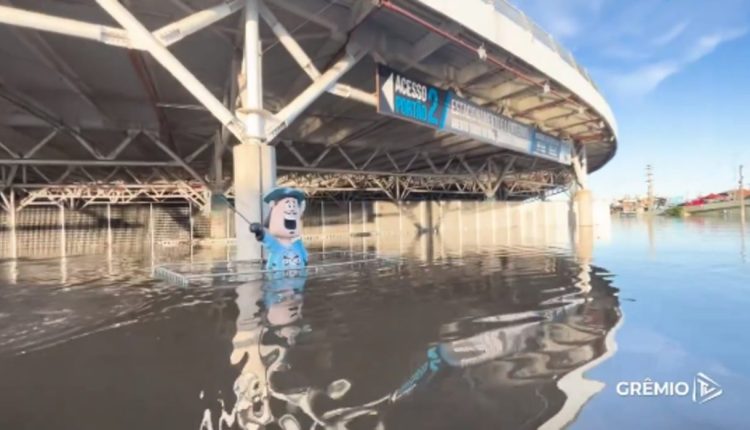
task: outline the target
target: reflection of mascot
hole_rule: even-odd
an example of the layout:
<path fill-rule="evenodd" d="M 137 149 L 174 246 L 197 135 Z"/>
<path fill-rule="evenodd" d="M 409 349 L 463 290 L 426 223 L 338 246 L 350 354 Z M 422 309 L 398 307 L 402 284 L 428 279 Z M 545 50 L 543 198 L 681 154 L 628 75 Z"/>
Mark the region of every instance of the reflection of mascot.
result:
<path fill-rule="evenodd" d="M 301 240 L 301 217 L 305 207 L 305 196 L 302 191 L 290 188 L 283 187 L 275 189 L 267 194 L 263 200 L 271 207 L 265 228 L 259 223 L 252 223 L 249 230 L 255 234 L 257 240 L 262 242 L 267 252 L 266 270 L 279 270 L 304 268 L 308 261 L 308 255 Z"/>

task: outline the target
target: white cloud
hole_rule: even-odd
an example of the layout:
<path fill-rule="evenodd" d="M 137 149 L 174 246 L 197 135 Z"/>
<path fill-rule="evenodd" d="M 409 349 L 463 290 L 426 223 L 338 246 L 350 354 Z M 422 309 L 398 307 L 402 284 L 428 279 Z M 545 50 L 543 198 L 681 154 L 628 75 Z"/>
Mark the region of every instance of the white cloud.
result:
<path fill-rule="evenodd" d="M 654 90 L 662 81 L 678 72 L 681 68 L 678 64 L 667 62 L 660 62 L 645 66 L 628 73 L 611 76 L 608 80 L 611 87 L 621 96 L 626 97 L 639 98 Z"/>
<path fill-rule="evenodd" d="M 663 0 L 632 0 L 624 2 L 612 0 L 511 0 L 533 19 L 575 53 L 576 59 L 589 69 L 601 71 L 596 74 L 615 95 L 638 97 L 648 94 L 667 79 L 713 52 L 721 45 L 744 35 L 750 23 L 750 0 L 725 0 L 720 7 L 704 0 L 683 0 L 678 2 Z"/>
<path fill-rule="evenodd" d="M 522 0 L 514 2 L 546 31 L 552 34 L 557 39 L 571 39 L 577 36 L 584 36 L 587 25 L 601 10 L 605 0 Z"/>
<path fill-rule="evenodd" d="M 653 44 L 657 46 L 663 46 L 670 43 L 681 35 L 687 28 L 689 24 L 689 21 L 683 21 L 675 25 L 666 32 L 658 36 L 653 40 Z"/>
<path fill-rule="evenodd" d="M 739 38 L 745 35 L 747 31 L 747 28 L 726 30 L 702 36 L 698 40 L 689 50 L 685 58 L 686 63 L 693 62 L 698 60 L 714 51 L 720 44 Z"/>
<path fill-rule="evenodd" d="M 691 64 L 698 61 L 715 50 L 720 45 L 738 38 L 746 34 L 747 29 L 736 29 L 712 33 L 699 37 L 692 45 L 688 46 L 682 54 L 674 59 L 655 62 L 638 68 L 630 72 L 611 74 L 607 79 L 610 85 L 619 96 L 629 98 L 639 98 L 649 93 L 658 87 L 661 82 L 684 69 Z"/>
<path fill-rule="evenodd" d="M 581 30 L 579 25 L 573 17 L 569 16 L 558 16 L 555 20 L 551 22 L 548 31 L 554 35 L 558 38 L 569 38 L 577 35 Z"/>

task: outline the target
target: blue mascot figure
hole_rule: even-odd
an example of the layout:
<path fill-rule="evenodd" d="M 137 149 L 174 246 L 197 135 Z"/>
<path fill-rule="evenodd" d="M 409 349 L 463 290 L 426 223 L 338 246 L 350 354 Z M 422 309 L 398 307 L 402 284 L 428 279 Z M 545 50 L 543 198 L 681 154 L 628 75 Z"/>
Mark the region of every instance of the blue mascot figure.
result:
<path fill-rule="evenodd" d="M 258 223 L 252 223 L 249 228 L 258 241 L 262 242 L 267 252 L 266 270 L 279 271 L 301 269 L 306 268 L 308 261 L 308 254 L 301 240 L 301 233 L 302 229 L 301 218 L 305 208 L 305 195 L 301 190 L 285 187 L 273 189 L 264 198 L 264 202 L 270 205 L 270 212 L 268 217 L 265 221 L 265 227 Z"/>

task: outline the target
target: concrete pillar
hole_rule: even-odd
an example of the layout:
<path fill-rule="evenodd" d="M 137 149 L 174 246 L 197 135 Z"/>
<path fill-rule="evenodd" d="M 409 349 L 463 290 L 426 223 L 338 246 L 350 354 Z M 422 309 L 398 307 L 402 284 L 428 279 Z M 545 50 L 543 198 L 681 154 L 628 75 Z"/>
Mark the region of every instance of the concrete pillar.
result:
<path fill-rule="evenodd" d="M 505 204 L 505 245 L 510 245 L 510 227 L 513 222 L 513 217 L 511 213 L 510 213 L 512 209 L 510 205 L 510 202 L 506 201 Z"/>
<path fill-rule="evenodd" d="M 399 247 L 399 255 L 403 257 L 404 251 L 404 243 L 403 243 L 406 232 L 404 229 L 403 216 L 403 212 L 405 209 L 404 205 L 402 201 L 397 201 L 398 219 L 398 225 Z"/>
<path fill-rule="evenodd" d="M 59 208 L 60 208 L 59 215 L 60 229 L 61 227 L 60 233 L 60 237 L 61 255 L 63 258 L 66 254 L 66 242 L 65 219 L 65 213 L 64 204 L 60 204 Z"/>
<path fill-rule="evenodd" d="M 497 205 L 494 199 L 488 202 L 487 206 L 489 207 L 491 220 L 492 237 L 491 240 L 493 247 L 497 244 L 496 235 L 497 237 L 496 215 L 496 211 Z"/>
<path fill-rule="evenodd" d="M 113 258 L 113 238 L 111 224 L 111 205 L 107 203 L 107 247 L 108 273 L 111 275 L 113 272 L 112 262 Z"/>
<path fill-rule="evenodd" d="M 149 204 L 149 226 L 150 246 L 150 250 L 152 265 L 152 269 L 154 264 L 155 258 L 155 221 L 154 217 L 153 204 Z"/>
<path fill-rule="evenodd" d="M 476 201 L 474 203 L 474 214 L 475 236 L 475 251 L 481 251 L 480 242 L 480 234 L 481 226 L 479 214 L 480 208 L 480 202 Z"/>
<path fill-rule="evenodd" d="M 226 239 L 228 235 L 227 217 L 228 205 L 223 195 L 224 189 L 223 176 L 223 154 L 225 148 L 221 136 L 217 135 L 214 140 L 211 173 L 211 193 L 208 217 L 210 226 L 209 235 L 210 239 Z M 231 79 L 236 81 L 236 76 L 232 76 Z"/>
<path fill-rule="evenodd" d="M 320 203 L 321 207 L 320 211 L 321 233 L 321 244 L 322 252 L 325 253 L 326 251 L 326 245 L 327 231 L 326 227 L 325 208 L 325 201 L 321 199 Z"/>
<path fill-rule="evenodd" d="M 15 193 L 13 189 L 10 189 L 9 196 L 9 221 L 10 235 L 11 257 L 15 260 L 17 257 L 17 222 L 16 217 L 17 213 L 15 205 Z"/>
<path fill-rule="evenodd" d="M 352 202 L 348 200 L 347 204 L 348 212 L 348 220 L 349 242 L 349 253 L 353 253 L 353 238 L 354 232 L 353 225 L 352 206 Z"/>
<path fill-rule="evenodd" d="M 212 192 L 211 197 L 209 220 L 210 222 L 210 238 L 215 239 L 224 239 L 227 237 L 228 229 L 227 223 L 228 219 L 227 214 L 229 210 L 227 203 L 223 197 L 216 192 Z"/>
<path fill-rule="evenodd" d="M 250 138 L 233 148 L 235 208 L 243 215 L 235 214 L 235 233 L 237 248 L 237 260 L 253 260 L 262 258 L 261 247 L 249 230 L 248 223 L 243 217 L 253 222 L 262 222 L 269 208 L 262 202 L 263 195 L 275 186 L 276 178 L 276 161 L 275 148 L 261 143 L 265 135 L 263 118 L 260 113 L 263 107 L 261 43 L 259 35 L 259 18 L 258 14 L 259 0 L 247 0 L 245 10 L 245 54 L 244 59 L 245 89 L 242 99 L 244 104 L 246 133 Z"/>
<path fill-rule="evenodd" d="M 367 228 L 368 221 L 367 217 L 366 202 L 362 200 L 361 204 L 362 222 L 362 229 L 363 233 L 369 230 Z M 367 236 L 363 234 L 362 237 L 362 252 L 367 252 Z M 378 232 L 373 232 L 376 233 Z"/>
<path fill-rule="evenodd" d="M 234 218 L 237 249 L 237 259 L 244 260 L 261 259 L 261 248 L 254 236 L 249 230 L 249 225 L 245 218 L 252 222 L 262 222 L 269 208 L 262 201 L 264 194 L 274 187 L 275 179 L 275 172 L 276 168 L 274 148 L 259 143 L 259 141 L 242 143 L 233 147 L 235 207 L 237 211 Z"/>
<path fill-rule="evenodd" d="M 574 196 L 574 201 L 576 220 L 577 225 L 581 227 L 589 227 L 594 225 L 593 214 L 593 197 L 591 191 L 587 189 L 579 189 Z"/>
<path fill-rule="evenodd" d="M 113 244 L 113 238 L 111 222 L 111 205 L 107 203 L 107 237 L 108 247 L 110 250 Z"/>
<path fill-rule="evenodd" d="M 588 187 L 588 174 L 586 148 L 585 145 L 581 145 L 572 159 L 572 166 L 575 177 L 575 191 L 572 196 L 573 200 L 573 207 L 575 218 L 575 224 L 579 226 L 593 226 L 593 208 L 592 204 L 593 198 L 591 192 Z"/>

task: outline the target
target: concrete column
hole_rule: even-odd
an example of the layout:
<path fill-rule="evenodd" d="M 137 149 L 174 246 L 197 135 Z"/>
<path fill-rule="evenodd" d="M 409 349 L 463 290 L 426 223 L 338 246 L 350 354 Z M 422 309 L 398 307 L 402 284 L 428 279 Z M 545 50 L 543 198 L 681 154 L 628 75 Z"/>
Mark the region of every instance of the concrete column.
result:
<path fill-rule="evenodd" d="M 150 246 L 152 266 L 153 266 L 155 255 L 155 224 L 153 208 L 153 204 L 149 204 L 149 226 Z"/>
<path fill-rule="evenodd" d="M 593 208 L 592 203 L 593 197 L 591 191 L 587 189 L 579 189 L 575 194 L 574 201 L 577 225 L 583 227 L 589 227 L 594 225 L 593 216 Z"/>
<path fill-rule="evenodd" d="M 223 140 L 220 134 L 217 134 L 214 139 L 212 149 L 213 149 L 211 169 L 211 180 L 212 192 L 221 192 L 224 186 L 223 181 L 224 177 L 223 164 L 223 156 L 225 148 Z M 227 101 L 233 108 L 234 99 L 231 99 Z M 231 77 L 232 80 L 236 80 L 236 75 Z"/>
<path fill-rule="evenodd" d="M 577 184 L 576 191 L 573 196 L 573 201 L 577 226 L 591 226 L 594 224 L 593 219 L 593 208 L 592 204 L 593 198 L 591 191 L 588 188 L 588 174 L 586 150 L 585 145 L 582 145 L 573 158 L 573 168 L 575 175 Z"/>
<path fill-rule="evenodd" d="M 474 214 L 475 236 L 475 250 L 480 252 L 481 248 L 480 243 L 481 242 L 480 235 L 480 218 L 479 214 L 480 210 L 480 202 L 475 200 L 474 205 Z"/>
<path fill-rule="evenodd" d="M 361 203 L 361 207 L 363 232 L 367 232 L 367 225 L 368 221 L 367 217 L 366 202 L 363 200 Z M 363 234 L 362 237 L 362 252 L 367 252 L 367 244 L 368 236 Z M 369 232 L 372 234 L 374 232 Z"/>
<path fill-rule="evenodd" d="M 58 207 L 60 208 L 59 215 L 60 228 L 61 228 L 60 236 L 61 256 L 65 257 L 66 253 L 66 244 L 65 221 L 65 213 L 64 204 L 62 204 Z"/>
<path fill-rule="evenodd" d="M 108 243 L 107 249 L 108 273 L 111 275 L 113 272 L 113 267 L 112 263 L 113 259 L 113 238 L 111 224 L 111 205 L 107 203 L 107 245 Z"/>
<path fill-rule="evenodd" d="M 321 224 L 321 244 L 322 252 L 325 253 L 326 251 L 326 238 L 327 234 L 325 214 L 325 201 L 321 200 L 320 204 L 321 204 L 320 216 Z"/>
<path fill-rule="evenodd" d="M 275 148 L 261 143 L 265 136 L 263 118 L 260 112 L 263 108 L 261 43 L 259 35 L 259 19 L 258 14 L 259 0 L 246 0 L 245 15 L 245 49 L 244 54 L 245 90 L 242 98 L 246 115 L 245 123 L 246 133 L 250 138 L 233 148 L 235 206 L 238 212 L 251 221 L 261 222 L 267 214 L 268 208 L 262 201 L 263 195 L 275 186 L 276 178 L 276 161 Z M 242 216 L 235 214 L 235 233 L 237 248 L 237 259 L 242 260 L 260 259 L 262 255 L 260 245 L 249 230 L 249 226 Z"/>
<path fill-rule="evenodd" d="M 353 225 L 352 206 L 352 202 L 348 200 L 347 204 L 348 212 L 348 220 L 349 242 L 349 252 L 353 254 L 353 238 L 354 232 Z"/>
<path fill-rule="evenodd" d="M 216 192 L 212 192 L 211 197 L 209 220 L 210 220 L 210 237 L 213 239 L 226 239 L 228 231 L 227 220 L 228 222 L 227 212 L 229 209 L 227 204 L 223 197 Z"/>
<path fill-rule="evenodd" d="M 113 243 L 113 237 L 111 223 L 111 205 L 107 203 L 107 234 L 108 248 L 111 250 Z"/>
<path fill-rule="evenodd" d="M 397 201 L 398 219 L 398 224 L 399 226 L 398 230 L 399 250 L 399 255 L 402 256 L 403 254 L 403 238 L 404 234 L 403 221 L 403 209 L 404 211 L 403 205 L 401 200 Z"/>
<path fill-rule="evenodd" d="M 490 209 L 491 224 L 492 234 L 492 238 L 491 242 L 493 247 L 497 244 L 496 235 L 497 237 L 496 214 L 497 205 L 495 199 L 489 201 L 487 205 Z"/>
<path fill-rule="evenodd" d="M 261 154 L 262 144 L 256 142 L 247 142 L 237 145 L 233 148 L 234 170 L 234 183 L 235 205 L 237 212 L 234 217 L 235 233 L 237 248 L 237 260 L 253 260 L 261 258 L 261 247 L 249 229 L 249 225 L 242 216 L 253 222 L 263 222 L 263 205 L 262 201 L 264 190 L 262 172 L 264 168 L 270 169 L 276 166 L 265 166 Z"/>
<path fill-rule="evenodd" d="M 463 258 L 463 251 L 464 245 L 463 241 L 464 221 L 463 211 L 464 209 L 462 200 L 458 200 L 458 208 L 459 220 L 458 224 L 459 240 L 459 256 Z"/>
<path fill-rule="evenodd" d="M 17 222 L 16 217 L 15 196 L 15 192 L 10 188 L 9 197 L 9 219 L 10 235 L 11 257 L 15 260 L 17 257 Z"/>

